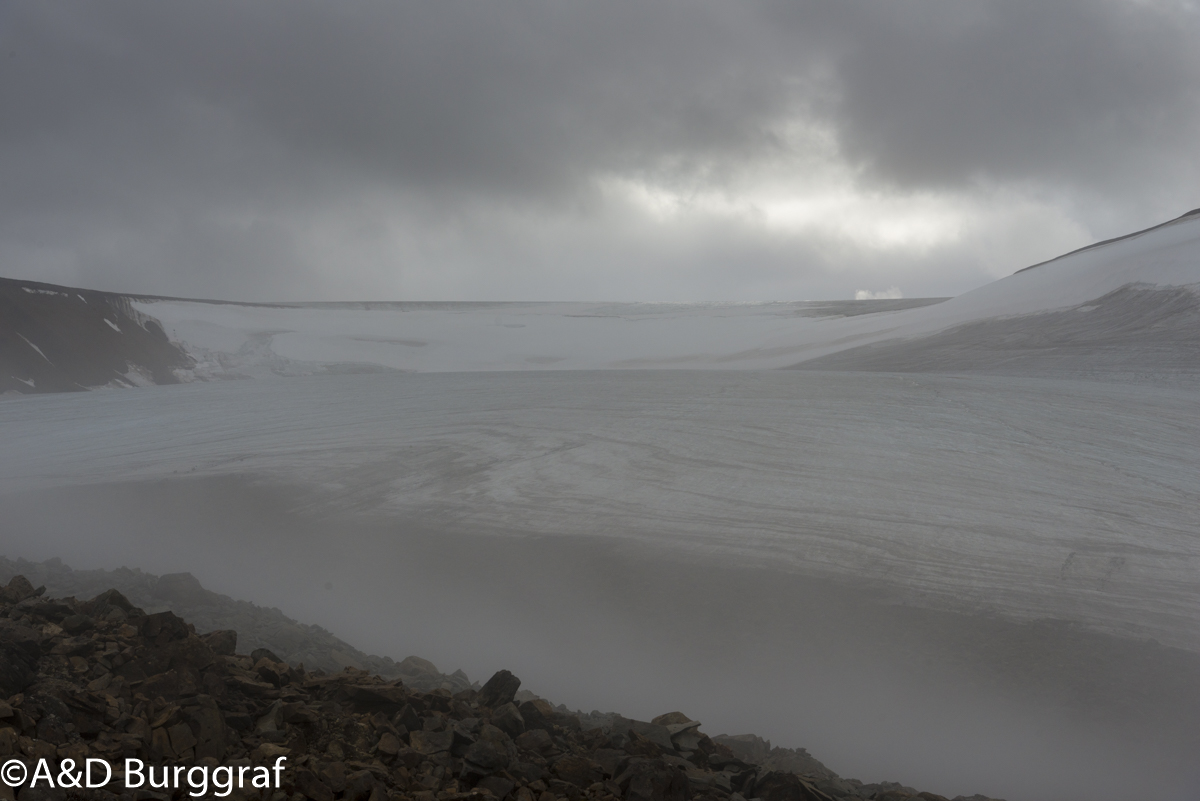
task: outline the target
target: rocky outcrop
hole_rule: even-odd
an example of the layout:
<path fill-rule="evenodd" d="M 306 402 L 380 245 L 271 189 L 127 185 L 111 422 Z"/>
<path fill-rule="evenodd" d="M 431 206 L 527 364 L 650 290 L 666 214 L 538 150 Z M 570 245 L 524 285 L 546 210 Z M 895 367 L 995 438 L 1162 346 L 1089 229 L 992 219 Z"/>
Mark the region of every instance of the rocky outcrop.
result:
<path fill-rule="evenodd" d="M 280 660 L 290 665 L 333 672 L 349 667 L 390 678 L 402 678 L 409 687 L 426 691 L 442 688 L 456 693 L 473 685 L 461 670 L 445 675 L 430 661 L 414 656 L 399 661 L 362 652 L 319 626 L 302 624 L 284 615 L 279 609 L 262 607 L 207 590 L 191 573 L 156 575 L 126 568 L 114 570 L 74 570 L 56 558 L 39 563 L 0 557 L 0 582 L 6 582 L 19 573 L 38 585 L 44 585 L 52 596 L 91 597 L 114 587 L 134 604 L 150 613 L 170 611 L 189 620 L 200 633 L 224 630 L 237 631 L 242 647 L 248 650 L 265 649 L 277 654 Z"/>
<path fill-rule="evenodd" d="M 607 725 L 590 727 L 541 699 L 518 701 L 519 678 L 504 670 L 479 689 L 421 691 L 350 666 L 334 673 L 288 665 L 269 649 L 241 650 L 235 631 L 219 630 L 203 634 L 172 612 L 146 613 L 114 588 L 83 602 L 74 598 L 50 599 L 21 575 L 0 589 L 0 694 L 0 759 L 48 760 L 57 768 L 67 760 L 105 759 L 117 769 L 110 785 L 71 796 L 95 799 L 166 799 L 167 794 L 125 791 L 122 770 L 126 757 L 157 765 L 248 766 L 288 757 L 282 785 L 279 790 L 234 790 L 230 798 L 279 801 L 503 799 L 507 801 L 611 800 L 695 801 L 830 801 L 834 799 L 877 799 L 881 801 L 938 801 L 942 797 L 893 785 L 867 785 L 833 776 L 791 772 L 754 764 L 700 730 L 700 723 L 676 711 L 645 722 L 609 715 Z M 54 797 L 41 788 L 21 787 L 16 801 Z M 0 798 L 14 798 L 10 789 L 0 787 Z"/>
<path fill-rule="evenodd" d="M 192 358 L 170 341 L 158 321 L 136 310 L 127 296 L 26 281 L 0 278 L 0 394 L 78 391 L 101 386 L 128 386 L 177 383 L 193 365 Z"/>

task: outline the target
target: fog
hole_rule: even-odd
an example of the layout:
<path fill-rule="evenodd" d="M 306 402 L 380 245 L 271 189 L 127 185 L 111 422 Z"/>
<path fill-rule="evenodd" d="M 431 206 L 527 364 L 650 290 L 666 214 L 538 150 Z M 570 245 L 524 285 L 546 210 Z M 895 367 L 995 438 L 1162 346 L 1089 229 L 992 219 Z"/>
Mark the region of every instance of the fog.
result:
<path fill-rule="evenodd" d="M 303 621 L 319 623 L 364 649 L 398 659 L 413 653 L 482 681 L 500 667 L 513 669 L 533 691 L 574 708 L 616 711 L 645 719 L 677 708 L 702 721 L 710 734 L 755 732 L 781 746 L 804 747 L 839 773 L 868 781 L 895 780 L 951 796 L 976 792 L 1017 799 L 1189 798 L 1189 759 L 1200 745 L 1195 723 L 1200 707 L 1194 660 L 1152 647 L 1131 651 L 1112 637 L 1064 637 L 1056 627 L 1015 627 L 1001 619 L 934 612 L 904 606 L 876 586 L 816 580 L 757 564 L 612 540 L 464 534 L 422 518 L 373 527 L 342 516 L 313 517 L 301 493 L 237 479 L 182 479 L 66 490 L 5 499 L 7 550 L 34 560 L 61 555 L 74 567 L 136 565 L 153 572 L 190 570 L 212 589 L 281 609 Z"/>
<path fill-rule="evenodd" d="M 190 570 L 210 589 L 280 609 L 302 622 L 320 624 L 361 649 L 399 659 L 414 653 L 480 681 L 504 667 L 553 702 L 644 718 L 680 708 L 712 734 L 755 732 L 781 746 L 806 748 L 835 772 L 867 781 L 894 780 L 946 795 L 980 793 L 1009 799 L 1192 798 L 1200 776 L 1192 763 L 1200 743 L 1200 659 L 1193 653 L 1045 619 L 1127 607 L 1126 629 L 1140 620 L 1186 638 L 1195 600 L 1186 541 L 1163 555 L 1186 522 L 1193 392 L 1095 383 L 923 377 L 924 389 L 884 374 L 613 374 L 394 375 L 264 380 L 2 401 L 4 470 L 0 540 L 7 557 L 61 558 L 75 568 L 131 566 L 158 573 Z M 991 437 L 984 476 L 1019 518 L 1043 514 L 1035 497 L 1014 505 L 1020 480 L 1037 483 L 1049 506 L 1071 494 L 1096 505 L 1083 529 L 1121 513 L 1129 569 L 1105 577 L 1060 575 L 1074 589 L 1057 596 L 1037 581 L 1042 543 L 1005 558 L 992 525 L 948 533 L 937 503 L 981 515 L 990 504 L 983 484 L 953 484 L 956 446 L 980 464 L 981 430 L 1025 424 L 1023 438 Z M 901 548 L 855 569 L 851 551 L 822 555 L 808 528 L 822 518 L 861 538 L 878 502 L 896 511 L 876 521 L 928 560 L 923 585 L 913 582 Z M 879 500 L 861 470 L 908 468 L 912 483 Z M 844 490 L 842 500 L 796 477 L 804 464 Z M 580 469 L 605 443 L 604 482 Z M 1099 553 L 1119 545 L 1117 533 L 1091 530 Z M 794 498 L 769 483 L 771 472 L 786 471 Z M 739 499 L 742 525 L 718 502 L 725 494 Z M 1138 448 L 1109 444 L 1104 433 L 1137 438 Z M 1172 565 L 1183 579 L 1164 581 L 1155 564 Z M 538 502 L 536 487 L 565 499 L 558 505 Z M 616 431 L 641 448 L 612 446 Z M 763 443 L 793 454 L 791 468 Z M 653 503 L 637 495 L 637 484 L 649 484 Z M 863 518 L 834 520 L 847 507 Z M 1111 454 L 1101 468 L 1087 454 Z M 724 468 L 748 483 L 733 487 Z M 792 416 L 770 412 L 786 401 Z"/>

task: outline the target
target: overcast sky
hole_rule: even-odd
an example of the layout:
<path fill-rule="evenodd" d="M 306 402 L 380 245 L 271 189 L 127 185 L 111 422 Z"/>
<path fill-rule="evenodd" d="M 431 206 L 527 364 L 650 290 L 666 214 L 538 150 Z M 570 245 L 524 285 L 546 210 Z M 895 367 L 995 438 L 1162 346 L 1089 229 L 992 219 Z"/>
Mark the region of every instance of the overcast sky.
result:
<path fill-rule="evenodd" d="M 793 300 L 849 297 L 896 288 L 907 297 L 957 294 L 1065 250 L 1163 221 L 1200 205 L 1200 5 L 1190 0 L 876 0 L 500 2 L 136 2 L 70 3 L 0 0 L 0 275 L 120 291 L 240 299 L 450 299 Z"/>

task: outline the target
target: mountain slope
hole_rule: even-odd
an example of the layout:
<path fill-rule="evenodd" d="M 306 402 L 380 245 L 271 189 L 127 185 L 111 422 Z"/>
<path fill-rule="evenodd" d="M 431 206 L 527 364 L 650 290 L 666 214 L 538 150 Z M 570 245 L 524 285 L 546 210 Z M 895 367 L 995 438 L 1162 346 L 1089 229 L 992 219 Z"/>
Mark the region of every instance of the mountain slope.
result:
<path fill-rule="evenodd" d="M 928 310 L 925 323 L 941 320 L 940 330 L 922 331 L 919 324 L 898 332 L 899 336 L 843 350 L 794 365 L 798 369 L 907 372 L 973 372 L 1064 377 L 1107 375 L 1174 377 L 1200 375 L 1200 209 L 1167 223 L 1135 234 L 1090 246 L 1032 267 Z"/>
<path fill-rule="evenodd" d="M 1200 376 L 1200 293 L 1189 287 L 1160 288 L 1132 283 L 1091 301 L 1067 309 L 1013 317 L 992 317 L 920 338 L 892 340 L 857 347 L 794 365 L 793 369 L 927 373 L 983 373 L 1066 378 L 1073 377 L 1182 378 Z"/>
<path fill-rule="evenodd" d="M 129 297 L 109 293 L 0 278 L 0 394 L 10 392 L 27 393 L 81 391 L 91 387 L 178 383 L 177 370 L 187 370 L 192 360 L 180 347 L 169 342 L 159 322 L 135 309 Z"/>

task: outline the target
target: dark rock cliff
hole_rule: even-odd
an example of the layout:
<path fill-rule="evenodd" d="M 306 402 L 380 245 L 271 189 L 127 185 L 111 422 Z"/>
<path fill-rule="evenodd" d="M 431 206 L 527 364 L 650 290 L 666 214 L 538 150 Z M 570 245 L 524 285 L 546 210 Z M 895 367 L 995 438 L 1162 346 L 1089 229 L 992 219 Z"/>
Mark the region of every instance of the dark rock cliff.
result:
<path fill-rule="evenodd" d="M 125 295 L 18 280 L 0 278 L 0 392 L 31 393 L 82 391 L 92 387 L 179 383 L 175 370 L 188 370 L 194 362 L 180 347 L 171 343 L 156 320 L 137 311 Z"/>

